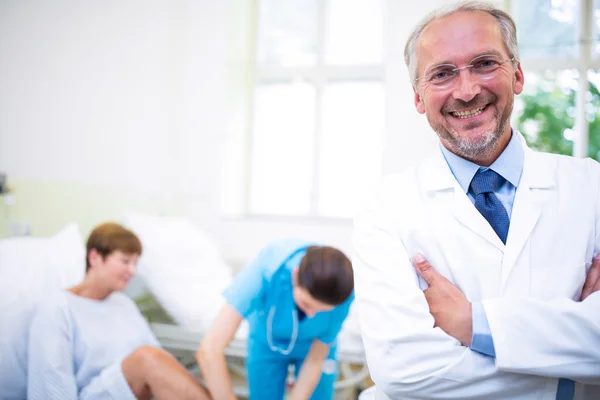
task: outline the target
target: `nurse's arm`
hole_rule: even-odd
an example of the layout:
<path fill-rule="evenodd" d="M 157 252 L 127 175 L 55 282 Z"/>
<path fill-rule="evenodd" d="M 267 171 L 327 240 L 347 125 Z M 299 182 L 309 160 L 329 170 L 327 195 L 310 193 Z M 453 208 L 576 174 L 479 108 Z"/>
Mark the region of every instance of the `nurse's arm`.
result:
<path fill-rule="evenodd" d="M 306 400 L 311 397 L 321 377 L 323 364 L 328 355 L 330 350 L 329 345 L 315 339 L 312 344 L 308 354 L 303 363 L 299 373 L 298 378 L 289 396 L 289 400 Z"/>
<path fill-rule="evenodd" d="M 225 350 L 233 338 L 243 318 L 234 307 L 226 303 L 222 308 L 211 326 L 204 337 L 195 356 L 212 398 L 225 400 L 230 399 L 236 399 L 226 363 Z"/>

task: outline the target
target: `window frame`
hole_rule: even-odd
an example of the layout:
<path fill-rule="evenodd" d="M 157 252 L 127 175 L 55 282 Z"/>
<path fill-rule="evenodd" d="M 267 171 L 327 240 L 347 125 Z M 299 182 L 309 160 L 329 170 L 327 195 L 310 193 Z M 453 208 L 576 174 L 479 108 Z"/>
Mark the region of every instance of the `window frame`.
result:
<path fill-rule="evenodd" d="M 576 133 L 573 139 L 573 157 L 584 158 L 588 156 L 589 138 L 589 125 L 586 108 L 588 102 L 586 98 L 589 88 L 588 71 L 600 70 L 600 54 L 594 54 L 594 26 L 595 22 L 594 17 L 595 5 L 593 0 L 576 0 L 578 8 L 576 30 L 577 57 L 568 59 L 554 58 L 528 58 L 521 56 L 521 61 L 525 69 L 532 72 L 549 70 L 560 71 L 569 69 L 577 70 L 579 74 L 575 108 L 576 108 L 575 122 L 573 128 Z M 514 18 L 519 0 L 505 0 L 504 6 Z M 527 84 L 527 78 L 525 74 L 525 84 Z"/>
<path fill-rule="evenodd" d="M 244 188 L 241 215 L 252 217 L 283 218 L 305 218 L 343 220 L 351 219 L 351 216 L 343 217 L 319 213 L 319 204 L 320 194 L 319 190 L 320 150 L 322 131 L 322 104 L 323 92 L 327 84 L 338 82 L 357 82 L 361 81 L 376 82 L 381 82 L 386 93 L 385 80 L 385 56 L 383 55 L 380 63 L 355 65 L 329 65 L 325 63 L 325 51 L 326 13 L 330 0 L 320 0 L 318 13 L 316 61 L 314 66 L 289 67 L 285 66 L 259 66 L 257 60 L 260 0 L 254 0 L 253 5 L 251 45 L 251 58 L 249 64 L 250 71 L 248 90 L 247 122 L 245 132 Z M 292 83 L 298 81 L 303 81 L 315 87 L 315 98 L 314 147 L 309 212 L 300 214 L 267 214 L 254 212 L 251 207 L 252 175 L 252 167 L 254 159 L 253 143 L 254 139 L 253 128 L 254 124 L 256 89 L 261 85 Z M 382 1 L 384 16 L 388 1 Z M 382 39 L 385 45 L 385 25 Z"/>

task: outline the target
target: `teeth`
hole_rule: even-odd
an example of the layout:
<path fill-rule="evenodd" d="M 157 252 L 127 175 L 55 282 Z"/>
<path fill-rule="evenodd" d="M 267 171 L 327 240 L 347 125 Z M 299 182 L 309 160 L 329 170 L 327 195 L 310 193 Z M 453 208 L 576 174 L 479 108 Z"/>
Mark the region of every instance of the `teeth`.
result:
<path fill-rule="evenodd" d="M 462 111 L 452 112 L 453 115 L 458 118 L 467 118 L 472 117 L 478 115 L 482 112 L 485 107 L 480 108 L 466 111 Z"/>

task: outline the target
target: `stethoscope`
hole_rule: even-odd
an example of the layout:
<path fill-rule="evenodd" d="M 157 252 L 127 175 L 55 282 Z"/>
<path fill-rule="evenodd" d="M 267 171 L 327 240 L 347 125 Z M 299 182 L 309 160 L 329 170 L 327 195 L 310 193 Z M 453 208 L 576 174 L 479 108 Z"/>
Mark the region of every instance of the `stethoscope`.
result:
<path fill-rule="evenodd" d="M 292 352 L 297 340 L 299 320 L 297 309 L 293 308 L 291 313 L 292 315 L 292 333 L 290 341 L 287 348 L 281 348 L 274 345 L 273 340 L 273 321 L 277 307 L 273 304 L 270 308 L 266 323 L 266 336 L 268 345 L 271 351 L 280 353 L 283 355 L 288 355 Z M 299 252 L 305 250 L 305 248 L 301 248 L 296 250 L 281 263 L 280 267 L 284 265 Z"/>
<path fill-rule="evenodd" d="M 267 330 L 266 335 L 268 344 L 271 350 L 272 351 L 281 353 L 283 355 L 289 355 L 293 349 L 295 345 L 298 333 L 298 317 L 296 309 L 292 310 L 292 333 L 290 341 L 287 348 L 282 348 L 276 347 L 273 343 L 272 333 L 273 319 L 277 308 L 273 305 L 270 309 L 267 319 Z"/>

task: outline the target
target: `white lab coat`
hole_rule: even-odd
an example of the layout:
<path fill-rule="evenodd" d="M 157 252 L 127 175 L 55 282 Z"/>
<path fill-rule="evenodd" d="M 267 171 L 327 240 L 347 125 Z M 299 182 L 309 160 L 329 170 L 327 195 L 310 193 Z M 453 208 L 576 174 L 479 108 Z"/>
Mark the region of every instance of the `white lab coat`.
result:
<path fill-rule="evenodd" d="M 385 177 L 356 219 L 353 237 L 356 305 L 370 372 L 377 387 L 377 399 L 555 399 L 559 376 L 576 380 L 576 399 L 600 399 L 600 382 L 600 293 L 593 294 L 583 302 L 577 302 L 593 256 L 600 251 L 600 165 L 593 161 L 534 152 L 526 146 L 520 134 L 519 139 L 525 150 L 524 169 L 515 197 L 507 243 L 503 244 L 485 219 L 476 209 L 453 176 L 440 151 L 404 173 Z M 416 274 L 409 259 L 416 252 L 421 252 L 437 270 L 456 285 L 472 301 L 482 301 L 489 321 L 497 355 L 495 359 L 472 351 L 434 325 L 423 291 L 426 285 Z"/>

